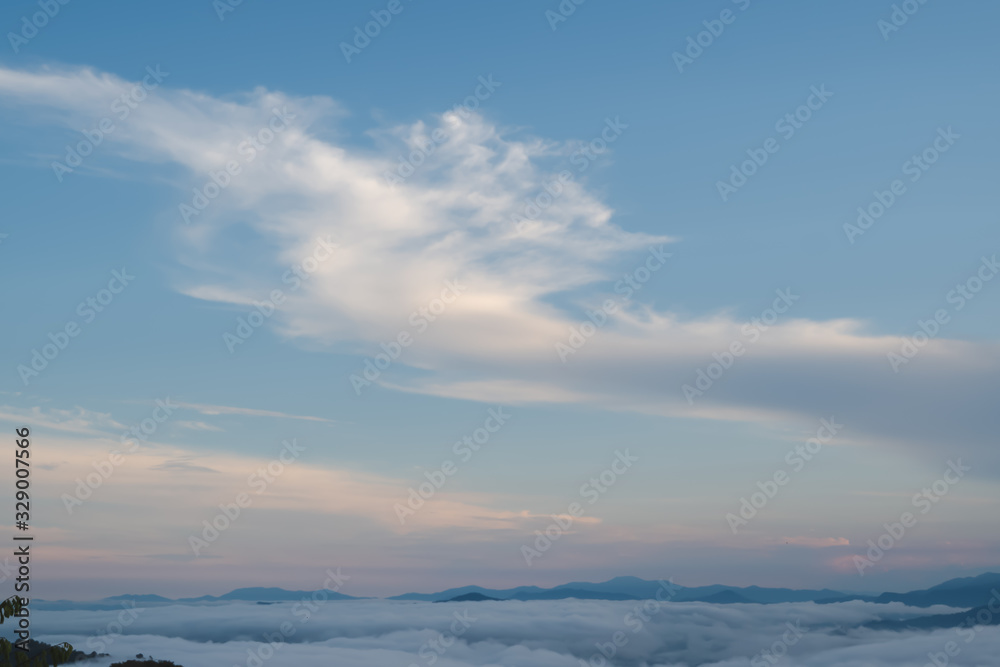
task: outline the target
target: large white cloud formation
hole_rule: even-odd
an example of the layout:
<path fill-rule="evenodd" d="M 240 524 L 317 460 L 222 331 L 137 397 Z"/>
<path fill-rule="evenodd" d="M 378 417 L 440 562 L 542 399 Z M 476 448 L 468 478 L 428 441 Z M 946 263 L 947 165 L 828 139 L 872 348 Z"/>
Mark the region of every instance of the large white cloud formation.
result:
<path fill-rule="evenodd" d="M 186 269 L 176 286 L 189 296 L 245 306 L 266 299 L 273 288 L 283 288 L 288 299 L 270 321 L 291 341 L 372 355 L 401 331 L 415 332 L 409 315 L 438 298 L 447 281 L 457 280 L 465 289 L 377 381 L 407 391 L 501 402 L 573 402 L 669 415 L 758 421 L 795 420 L 810 424 L 834 414 L 858 441 L 918 445 L 935 466 L 954 455 L 974 458 L 980 474 L 1000 471 L 994 446 L 995 412 L 984 397 L 1000 391 L 1000 347 L 996 343 L 947 340 L 945 329 L 895 374 L 886 353 L 901 350 L 901 337 L 869 335 L 857 320 L 812 321 L 796 316 L 794 304 L 756 341 L 726 312 L 687 320 L 643 301 L 641 290 L 626 300 L 615 282 L 645 264 L 651 247 L 683 252 L 668 236 L 628 232 L 612 222 L 612 211 L 586 189 L 575 148 L 505 132 L 479 115 L 448 112 L 430 122 L 373 131 L 374 144 L 351 144 L 324 126 L 340 110 L 327 98 L 298 98 L 260 89 L 239 98 L 224 99 L 170 88 L 168 78 L 108 134 L 99 150 L 155 165 L 169 162 L 185 169 L 177 205 L 188 205 L 189 225 L 178 210 L 165 213 L 185 240 L 179 256 Z M 75 129 L 93 127 L 134 84 L 89 69 L 31 71 L 0 69 L 0 95 L 9 101 L 46 110 L 45 119 Z M 555 344 L 569 344 L 572 329 L 609 298 L 618 309 L 585 345 L 561 362 Z M 681 391 L 736 341 L 749 350 L 703 394 L 689 402 Z M 313 254 L 319 238 L 337 248 L 296 290 L 279 280 L 283 271 Z M 385 179 L 412 150 L 430 146 L 436 146 L 403 182 Z M 210 177 L 229 163 L 240 169 L 202 211 L 195 191 L 216 193 Z M 671 280 L 669 262 L 651 280 Z M 555 305 L 570 294 L 576 301 L 569 309 Z M 80 170 L 105 163 L 95 155 Z M 774 289 L 796 289 L 793 278 Z M 595 137 L 600 136 L 603 119 L 595 119 Z M 980 259 L 970 258 L 970 277 Z"/>
<path fill-rule="evenodd" d="M 562 600 L 558 601 L 483 603 L 411 603 L 380 601 L 316 602 L 311 608 L 298 602 L 268 606 L 237 604 L 207 607 L 176 606 L 142 609 L 121 635 L 116 612 L 38 612 L 37 627 L 45 627 L 45 639 L 67 639 L 81 650 L 105 650 L 116 660 L 139 653 L 173 660 L 185 667 L 218 667 L 222 665 L 273 665 L 360 667 L 431 665 L 446 667 L 487 666 L 579 667 L 581 661 L 598 666 L 615 637 L 619 633 L 612 664 L 657 667 L 738 667 L 779 664 L 815 667 L 926 665 L 929 653 L 942 653 L 949 642 L 955 642 L 961 653 L 950 658 L 952 665 L 990 665 L 1000 647 L 1000 627 L 986 627 L 960 634 L 953 630 L 900 633 L 859 629 L 858 625 L 884 616 L 908 618 L 956 610 L 942 607 L 923 609 L 855 602 L 836 604 L 725 605 Z M 262 641 L 265 634 L 277 641 L 283 632 L 288 642 L 271 647 Z M 771 663 L 761 652 L 774 651 L 781 658 Z M 257 663 L 250 655 L 268 658 Z"/>

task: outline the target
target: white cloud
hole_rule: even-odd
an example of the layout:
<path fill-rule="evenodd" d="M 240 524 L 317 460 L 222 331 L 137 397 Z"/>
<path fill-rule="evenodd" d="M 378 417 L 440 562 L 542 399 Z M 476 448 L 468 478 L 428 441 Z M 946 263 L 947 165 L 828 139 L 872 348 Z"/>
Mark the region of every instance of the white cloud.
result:
<path fill-rule="evenodd" d="M 334 420 L 311 416 L 296 415 L 275 411 L 227 406 L 178 402 L 177 407 L 196 411 L 201 414 L 210 416 L 227 415 L 234 415 L 277 418 L 330 423 L 334 423 Z M 203 430 L 222 430 L 216 427 L 209 426 L 203 422 L 181 422 L 185 427 Z"/>
<path fill-rule="evenodd" d="M 780 538 L 775 542 L 780 544 L 783 540 L 784 543 L 813 548 L 823 548 L 835 546 L 848 546 L 850 543 L 847 538 L 839 537 L 822 537 L 800 536 L 788 537 Z"/>
<path fill-rule="evenodd" d="M 533 223 L 520 227 L 510 221 L 552 181 L 572 147 L 511 135 L 475 114 L 462 118 L 449 111 L 431 122 L 375 131 L 378 151 L 328 139 L 314 128 L 338 109 L 328 98 L 294 98 L 260 88 L 241 98 L 221 99 L 163 86 L 108 137 L 107 143 L 131 160 L 178 163 L 191 173 L 177 203 L 190 203 L 192 186 L 200 187 L 229 160 L 241 161 L 242 171 L 189 227 L 176 215 L 184 271 L 176 288 L 191 296 L 245 307 L 282 287 L 288 298 L 271 322 L 287 339 L 372 355 L 401 331 L 415 332 L 410 315 L 433 301 L 450 279 L 467 287 L 379 380 L 387 386 L 408 391 L 485 401 L 574 403 L 684 417 L 809 423 L 834 414 L 854 434 L 865 434 L 883 442 L 922 445 L 938 462 L 945 441 L 948 455 L 975 455 L 981 471 L 1000 471 L 994 445 L 995 415 L 986 397 L 1000 392 L 1000 345 L 935 339 L 897 375 L 890 370 L 885 354 L 898 349 L 901 338 L 867 334 L 864 323 L 848 318 L 813 322 L 790 313 L 769 330 L 692 406 L 681 390 L 736 340 L 746 342 L 740 322 L 725 313 L 688 319 L 644 304 L 642 291 L 563 365 L 554 350 L 585 318 L 583 311 L 616 296 L 613 286 L 622 272 L 641 265 L 648 246 L 669 243 L 671 238 L 625 231 L 612 222 L 612 211 L 589 191 L 577 173 Z M 90 70 L 0 70 L 0 92 L 9 99 L 61 112 L 70 128 L 86 127 L 107 113 L 110 102 L 131 84 Z M 383 174 L 435 128 L 448 136 L 405 183 L 390 186 Z M 337 249 L 297 290 L 279 280 L 283 272 L 310 255 L 318 237 L 331 238 Z M 274 110 L 287 108 L 295 117 L 251 163 L 238 150 L 241 141 L 265 127 Z M 237 225 L 248 226 L 259 242 L 232 256 L 229 236 Z M 566 311 L 552 301 L 585 288 L 593 293 Z M 671 281 L 669 266 L 652 280 Z"/>
<path fill-rule="evenodd" d="M 345 667 L 429 665 L 432 654 L 445 667 L 484 665 L 532 665 L 540 667 L 577 667 L 597 652 L 597 644 L 611 642 L 615 632 L 623 632 L 627 642 L 616 650 L 615 664 L 683 667 L 699 665 L 747 667 L 754 656 L 789 635 L 789 622 L 802 632 L 782 662 L 810 667 L 897 666 L 926 664 L 928 652 L 941 652 L 950 640 L 960 645 L 959 664 L 991 664 L 1000 646 L 1000 627 L 985 627 L 967 643 L 952 630 L 921 633 L 872 632 L 856 626 L 885 616 L 909 618 L 956 611 L 948 608 L 914 609 L 899 604 L 877 605 L 856 602 L 839 604 L 713 605 L 698 603 L 669 603 L 659 609 L 647 608 L 644 617 L 635 613 L 638 602 L 562 601 L 445 604 L 368 601 L 325 602 L 308 609 L 291 603 L 266 606 L 235 604 L 206 607 L 144 608 L 126 632 L 108 645 L 88 635 L 116 619 L 118 612 L 39 612 L 38 626 L 46 628 L 45 640 L 66 639 L 83 650 L 107 649 L 116 660 L 139 653 L 176 661 L 185 667 L 246 664 L 249 651 L 259 651 L 264 633 L 273 634 L 286 621 L 295 631 L 266 664 L 292 664 L 302 667 L 336 664 Z M 450 631 L 456 612 L 470 622 L 464 633 L 440 656 L 428 643 Z M 110 659 L 95 664 L 109 665 Z"/>
<path fill-rule="evenodd" d="M 199 431 L 210 431 L 219 432 L 224 430 L 220 428 L 206 423 L 202 421 L 176 421 L 176 425 L 183 428 Z"/>
<path fill-rule="evenodd" d="M 78 407 L 70 410 L 51 408 L 43 408 L 39 406 L 23 408 L 5 405 L 0 407 L 0 420 L 30 427 L 40 426 L 66 432 L 93 435 L 103 433 L 109 430 L 126 430 L 126 426 L 114 420 L 109 413 L 102 413 Z"/>

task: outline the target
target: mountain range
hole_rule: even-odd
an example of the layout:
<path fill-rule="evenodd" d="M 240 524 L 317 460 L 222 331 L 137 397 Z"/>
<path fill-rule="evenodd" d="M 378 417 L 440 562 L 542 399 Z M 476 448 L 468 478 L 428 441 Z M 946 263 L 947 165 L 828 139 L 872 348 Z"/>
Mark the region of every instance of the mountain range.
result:
<path fill-rule="evenodd" d="M 476 586 L 459 587 L 432 593 L 409 593 L 388 598 L 392 600 L 425 602 L 508 600 L 524 601 L 570 599 L 619 600 L 668 599 L 673 602 L 705 602 L 717 604 L 745 603 L 766 604 L 809 601 L 825 604 L 858 600 L 882 604 L 897 602 L 916 607 L 943 605 L 967 609 L 985 605 L 995 598 L 1000 604 L 1000 573 L 986 573 L 978 576 L 953 579 L 930 588 L 903 593 L 884 593 L 876 595 L 852 595 L 829 589 L 795 589 L 715 585 L 687 587 L 628 576 L 617 577 L 605 582 L 572 582 L 550 588 L 523 586 L 506 589 L 493 589 Z M 120 595 L 87 602 L 33 600 L 33 606 L 47 610 L 120 608 L 122 604 L 141 606 L 156 606 L 176 604 L 207 604 L 233 602 L 293 602 L 305 599 L 348 600 L 365 599 L 329 591 L 292 591 L 279 588 L 250 587 L 237 589 L 221 596 L 203 596 L 191 598 L 172 599 L 157 595 Z"/>
<path fill-rule="evenodd" d="M 856 595 L 835 597 L 816 601 L 820 603 L 842 602 L 852 600 L 860 600 L 877 603 L 901 602 L 909 606 L 924 607 L 939 605 L 967 608 L 986 604 L 994 594 L 994 589 L 1000 589 L 1000 573 L 986 573 L 978 576 L 953 579 L 927 589 L 913 591 L 905 593 L 885 593 L 875 596 Z M 997 601 L 1000 602 L 1000 592 L 996 593 Z"/>
<path fill-rule="evenodd" d="M 221 596 L 212 596 L 208 595 L 192 598 L 172 599 L 155 594 L 123 595 L 110 596 L 96 601 L 81 602 L 65 600 L 52 601 L 34 598 L 31 605 L 35 608 L 52 611 L 71 610 L 91 610 L 120 609 L 122 604 L 146 607 L 182 604 L 202 604 L 244 601 L 249 602 L 288 602 L 306 599 L 347 600 L 364 599 L 327 590 L 325 598 L 313 596 L 320 595 L 322 591 L 292 591 L 274 587 L 249 587 L 234 590 Z"/>
<path fill-rule="evenodd" d="M 744 588 L 720 585 L 694 587 L 672 586 L 673 595 L 663 589 L 662 583 L 629 576 L 621 576 L 602 583 L 573 582 L 547 589 L 534 586 L 524 586 L 507 589 L 490 589 L 477 586 L 466 586 L 429 594 L 411 593 L 390 597 L 391 600 L 444 601 L 468 594 L 475 593 L 499 600 L 545 600 L 575 598 L 579 599 L 634 600 L 654 598 L 659 591 L 661 599 L 669 596 L 672 601 L 681 602 L 693 601 L 723 603 L 756 603 L 765 604 L 812 601 L 846 597 L 844 593 L 828 589 L 816 590 L 800 590 L 752 586 Z"/>

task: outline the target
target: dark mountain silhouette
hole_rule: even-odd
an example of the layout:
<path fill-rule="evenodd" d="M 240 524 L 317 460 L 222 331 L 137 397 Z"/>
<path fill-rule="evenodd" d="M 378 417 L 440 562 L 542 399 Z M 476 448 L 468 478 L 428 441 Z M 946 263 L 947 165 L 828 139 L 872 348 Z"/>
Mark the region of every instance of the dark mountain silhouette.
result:
<path fill-rule="evenodd" d="M 206 604 L 230 602 L 266 602 L 266 603 L 299 601 L 303 599 L 316 600 L 351 600 L 364 599 L 327 590 L 311 591 L 293 591 L 272 587 L 253 587 L 236 589 L 222 596 L 212 596 L 208 595 L 192 598 L 172 599 L 153 594 L 131 595 L 117 595 L 94 601 L 83 602 L 64 600 L 52 600 L 34 599 L 31 607 L 48 611 L 81 610 L 121 610 L 123 606 L 150 607 L 183 604 Z"/>
<path fill-rule="evenodd" d="M 724 590 L 706 597 L 699 601 L 717 604 L 748 603 L 753 603 L 753 601 L 737 593 L 733 590 Z"/>
<path fill-rule="evenodd" d="M 807 589 L 803 590 L 780 588 L 764 588 L 757 586 L 752 586 L 743 588 L 717 585 L 683 589 L 672 599 L 679 602 L 688 601 L 696 601 L 711 602 L 714 596 L 727 591 L 734 593 L 747 602 L 762 604 L 771 604 L 791 602 L 804 602 L 844 595 L 836 591 L 828 589 L 816 590 Z"/>
<path fill-rule="evenodd" d="M 966 608 L 984 606 L 995 596 L 1000 604 L 1000 573 L 986 573 L 975 577 L 971 577 L 952 579 L 930 588 L 904 593 L 885 593 L 875 596 L 843 596 L 817 600 L 821 603 L 842 602 L 852 600 L 860 600 L 877 603 L 901 602 L 909 606 L 924 607 L 939 605 Z"/>
<path fill-rule="evenodd" d="M 811 601 L 823 604 L 860 600 L 878 603 L 901 602 L 909 606 L 924 607 L 944 605 L 966 609 L 984 606 L 994 599 L 1000 604 L 1000 573 L 986 573 L 978 576 L 952 579 L 930 588 L 903 593 L 884 593 L 876 595 L 849 595 L 829 589 L 807 589 L 767 588 L 756 586 L 740 587 L 721 585 L 688 587 L 627 576 L 619 577 L 603 582 L 572 582 L 549 588 L 522 586 L 506 589 L 491 589 L 473 585 L 449 589 L 434 593 L 410 593 L 387 598 L 391 600 L 436 601 L 489 599 L 496 600 L 553 600 L 573 598 L 587 600 L 641 600 L 655 598 L 668 599 L 672 602 L 745 603 L 768 604 Z M 152 594 L 115 596 L 88 602 L 34 600 L 33 607 L 46 610 L 120 610 L 122 605 L 144 607 L 184 604 L 219 604 L 229 602 L 271 603 L 292 602 L 304 599 L 349 600 L 366 599 L 325 590 L 315 591 L 293 591 L 272 587 L 251 587 L 237 589 L 221 596 L 205 596 L 175 600 Z"/>
<path fill-rule="evenodd" d="M 541 591 L 546 590 L 536 586 L 525 586 L 501 590 L 483 588 L 475 585 L 449 589 L 436 593 L 425 594 L 417 593 L 410 593 L 389 597 L 390 600 L 432 601 L 445 600 L 469 593 L 477 593 L 500 599 L 508 599 L 515 594 L 522 591 Z"/>
<path fill-rule="evenodd" d="M 136 659 L 130 659 L 123 662 L 118 662 L 114 663 L 109 667 L 182 667 L 171 661 L 163 660 L 155 660 L 151 658 L 143 658 L 142 654 L 138 654 Z"/>
<path fill-rule="evenodd" d="M 473 592 L 462 595 L 446 600 L 438 600 L 434 603 L 455 602 L 468 602 L 472 601 L 476 602 L 481 601 L 500 601 L 499 599 L 486 596 L 482 594 Z"/>
<path fill-rule="evenodd" d="M 213 601 L 296 601 L 305 598 L 310 598 L 314 595 L 313 591 L 291 591 L 274 587 L 250 587 L 237 589 L 218 597 L 204 596 L 197 598 L 181 599 L 177 602 Z M 362 599 L 332 591 L 315 591 L 322 600 L 324 596 L 320 593 L 325 592 L 326 599 L 339 600 Z"/>
<path fill-rule="evenodd" d="M 141 594 L 137 595 L 120 595 L 103 598 L 103 601 L 134 601 L 137 603 L 141 602 L 154 603 L 162 602 L 165 603 L 173 602 L 173 600 L 159 595 L 151 594 Z"/>
<path fill-rule="evenodd" d="M 639 599 L 646 599 L 654 596 L 661 587 L 660 582 L 644 580 L 638 577 L 626 576 L 620 576 L 602 583 L 580 582 L 572 582 L 554 587 L 555 590 L 569 589 L 602 593 L 622 594 Z"/>
<path fill-rule="evenodd" d="M 469 593 L 476 593 L 496 599 L 545 600 L 570 598 L 618 600 L 645 599 L 668 596 L 674 602 L 736 602 L 766 604 L 805 602 L 831 603 L 858 600 L 881 603 L 902 602 L 910 606 L 925 607 L 939 604 L 963 608 L 977 607 L 986 604 L 990 599 L 993 589 L 1000 591 L 1000 573 L 986 573 L 978 576 L 953 579 L 927 589 L 901 593 L 887 593 L 867 595 L 849 595 L 830 589 L 804 589 L 768 588 L 757 586 L 740 587 L 721 585 L 690 587 L 673 585 L 672 594 L 660 582 L 627 576 L 619 577 L 603 582 L 572 582 L 550 588 L 523 586 L 506 589 L 491 589 L 478 586 L 455 588 L 435 593 L 409 593 L 388 598 L 395 600 L 418 600 L 429 601 L 446 600 Z"/>
<path fill-rule="evenodd" d="M 557 587 L 557 588 L 535 592 L 518 592 L 509 599 L 525 601 L 532 600 L 546 600 L 567 599 L 571 598 L 587 600 L 639 600 L 639 597 L 622 593 L 595 591 L 589 590 Z"/>
<path fill-rule="evenodd" d="M 622 576 L 601 583 L 583 582 L 573 582 L 545 589 L 534 586 L 525 586 L 508 589 L 491 589 L 475 586 L 450 589 L 436 593 L 410 593 L 393 597 L 388 599 L 433 601 L 450 599 L 468 593 L 476 593 L 499 599 L 536 600 L 564 599 L 568 598 L 618 600 L 661 598 L 669 597 L 674 602 L 711 602 L 720 594 L 728 592 L 730 594 L 717 599 L 749 603 L 770 604 L 784 602 L 814 601 L 819 599 L 844 597 L 843 593 L 829 589 L 815 590 L 772 589 L 753 586 L 744 588 L 716 585 L 689 588 L 675 585 L 664 591 L 664 584 L 635 577 Z"/>

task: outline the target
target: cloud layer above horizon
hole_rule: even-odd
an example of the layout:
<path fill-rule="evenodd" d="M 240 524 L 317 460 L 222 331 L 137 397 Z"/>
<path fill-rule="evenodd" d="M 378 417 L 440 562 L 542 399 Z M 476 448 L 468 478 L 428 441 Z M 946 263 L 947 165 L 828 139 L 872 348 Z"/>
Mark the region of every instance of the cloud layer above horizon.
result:
<path fill-rule="evenodd" d="M 613 221 L 613 212 L 587 189 L 585 167 L 612 155 L 582 151 L 590 142 L 559 144 L 496 126 L 478 113 L 452 109 L 429 121 L 375 128 L 365 142 L 340 141 L 330 126 L 344 112 L 328 97 L 298 98 L 262 89 L 224 99 L 172 88 L 168 77 L 106 135 L 102 153 L 79 169 L 96 169 L 111 155 L 153 166 L 179 187 L 178 211 L 163 214 L 178 236 L 176 290 L 198 299 L 252 310 L 279 287 L 286 298 L 267 323 L 291 342 L 374 358 L 404 330 L 414 338 L 395 364 L 374 380 L 386 387 L 418 393 L 504 403 L 573 403 L 671 416 L 807 425 L 831 414 L 846 425 L 856 443 L 908 447 L 936 465 L 958 454 L 975 460 L 978 474 L 997 475 L 999 458 L 992 443 L 998 418 L 982 397 L 1000 390 L 1000 344 L 935 338 L 895 374 L 886 359 L 905 342 L 901 337 L 866 333 L 866 324 L 848 316 L 818 322 L 795 316 L 799 295 L 792 284 L 775 284 L 776 322 L 749 330 L 721 304 L 713 311 L 685 318 L 643 299 L 643 291 L 621 286 L 625 275 L 671 281 L 669 253 L 683 253 L 683 241 L 624 230 Z M 18 106 L 18 122 L 56 124 L 73 129 L 94 127 L 135 84 L 89 68 L 0 69 L 0 96 Z M 724 359 L 736 341 L 746 349 L 718 381 L 697 380 L 719 359 Z M 413 318 L 423 308 L 426 314 L 449 284 L 463 288 L 439 316 Z M 579 330 L 608 302 L 614 310 L 578 350 Z M 399 171 L 399 156 L 424 155 L 403 180 L 385 176 Z M 312 269 L 297 285 L 280 277 L 306 259 Z M 211 174 L 224 172 L 228 163 L 240 166 L 224 187 L 212 189 Z M 311 263 L 321 241 L 333 256 Z M 197 192 L 218 193 L 200 209 Z M 684 395 L 685 384 L 704 393 Z M 45 112 L 29 120 L 28 108 Z"/>

